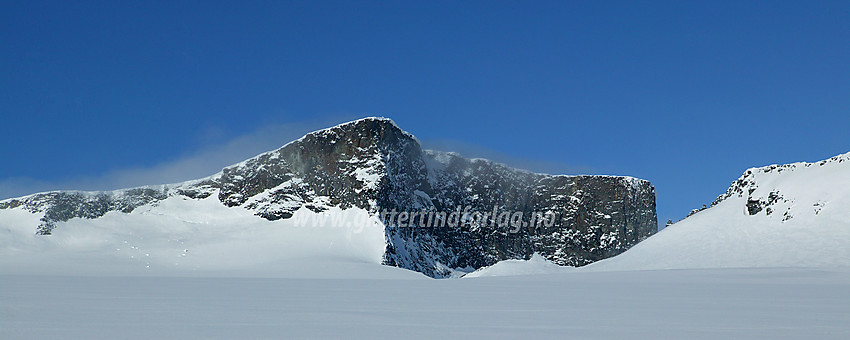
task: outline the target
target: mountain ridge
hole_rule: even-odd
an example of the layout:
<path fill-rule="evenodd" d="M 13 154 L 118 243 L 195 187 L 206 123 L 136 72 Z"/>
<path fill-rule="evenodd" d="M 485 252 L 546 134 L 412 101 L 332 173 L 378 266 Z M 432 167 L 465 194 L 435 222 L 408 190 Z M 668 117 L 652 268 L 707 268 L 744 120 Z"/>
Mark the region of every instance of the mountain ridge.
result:
<path fill-rule="evenodd" d="M 492 221 L 466 222 L 457 228 L 423 229 L 387 225 L 384 264 L 415 270 L 433 277 L 446 277 L 458 270 L 472 270 L 509 258 L 530 258 L 535 252 L 560 265 L 581 266 L 619 253 L 656 232 L 655 188 L 647 181 L 631 177 L 582 175 L 578 176 L 538 174 L 482 159 L 467 159 L 457 154 L 422 149 L 420 141 L 386 117 L 368 117 L 309 133 L 278 148 L 223 168 L 220 172 L 200 179 L 177 183 L 98 192 L 56 191 L 34 194 L 0 201 L 0 210 L 22 208 L 33 214 L 43 214 L 35 233 L 48 236 L 72 218 L 96 219 L 111 211 L 129 213 L 141 206 L 155 205 L 162 200 L 176 196 L 199 200 L 214 196 L 227 208 L 239 207 L 269 221 L 291 218 L 298 209 L 306 208 L 318 214 L 333 207 L 362 209 L 377 215 L 381 210 L 416 211 L 451 211 L 459 207 L 469 207 L 472 214 L 498 210 L 520 212 L 526 217 L 537 211 L 558 212 L 560 219 L 545 227 L 526 225 L 512 233 L 505 230 L 480 228 Z"/>

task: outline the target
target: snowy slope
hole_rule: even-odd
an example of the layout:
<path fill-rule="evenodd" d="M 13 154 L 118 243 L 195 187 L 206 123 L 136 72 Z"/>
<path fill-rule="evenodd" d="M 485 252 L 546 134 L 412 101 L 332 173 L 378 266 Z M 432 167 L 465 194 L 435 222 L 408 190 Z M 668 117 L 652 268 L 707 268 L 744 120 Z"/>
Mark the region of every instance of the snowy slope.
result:
<path fill-rule="evenodd" d="M 710 207 L 668 227 L 619 256 L 590 265 L 588 269 L 606 270 L 749 267 L 813 267 L 850 266 L 850 152 L 820 162 L 777 165 L 749 169 Z"/>
<path fill-rule="evenodd" d="M 31 227 L 39 218 L 21 207 L 5 210 L 0 225 L 0 274 L 125 275 L 214 275 L 306 277 L 394 277 L 419 274 L 380 265 L 385 246 L 383 223 L 363 209 L 354 208 L 344 210 L 333 208 L 318 214 L 303 207 L 291 219 L 274 221 L 257 218 L 248 210 L 238 207 L 228 208 L 212 196 L 198 201 L 174 195 L 153 205 L 143 206 L 130 213 L 110 212 L 97 219 L 74 218 L 63 224 L 64 232 L 48 236 L 34 235 Z"/>

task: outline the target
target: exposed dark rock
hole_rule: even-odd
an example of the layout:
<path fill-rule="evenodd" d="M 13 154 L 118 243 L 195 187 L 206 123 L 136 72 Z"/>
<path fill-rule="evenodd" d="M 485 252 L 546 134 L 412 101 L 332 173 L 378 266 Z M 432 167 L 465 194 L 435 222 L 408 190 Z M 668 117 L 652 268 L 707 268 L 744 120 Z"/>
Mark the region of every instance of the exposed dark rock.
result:
<path fill-rule="evenodd" d="M 754 215 L 761 211 L 763 208 L 763 202 L 759 200 L 757 200 L 749 199 L 746 204 L 748 213 L 750 215 Z"/>
<path fill-rule="evenodd" d="M 772 206 L 784 197 L 780 196 L 778 191 L 771 191 L 766 199 L 761 199 L 749 197 L 746 205 L 747 209 L 749 215 L 755 215 L 764 210 L 767 215 L 771 215 L 774 210 Z M 752 193 L 753 190 L 749 191 Z"/>

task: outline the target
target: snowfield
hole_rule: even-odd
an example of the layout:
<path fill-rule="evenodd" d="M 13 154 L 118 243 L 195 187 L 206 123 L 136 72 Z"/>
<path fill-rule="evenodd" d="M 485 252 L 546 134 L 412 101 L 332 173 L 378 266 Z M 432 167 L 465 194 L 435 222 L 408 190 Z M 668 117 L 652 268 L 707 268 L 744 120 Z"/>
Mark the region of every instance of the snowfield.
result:
<path fill-rule="evenodd" d="M 73 219 L 60 225 L 52 236 L 33 235 L 39 216 L 18 208 L 0 210 L 0 339 L 115 339 L 351 338 L 378 339 L 453 337 L 487 338 L 668 339 L 850 339 L 850 153 L 826 161 L 750 169 L 717 204 L 669 227 L 618 256 L 580 268 L 558 267 L 538 255 L 527 261 L 507 260 L 456 279 L 435 280 L 411 271 L 380 265 L 385 245 L 383 224 L 364 209 L 332 209 L 319 214 L 302 208 L 291 219 L 272 221 L 261 219 L 241 207 L 227 208 L 213 196 L 197 203 L 178 196 L 135 209 L 131 214 L 111 212 L 98 219 Z"/>
<path fill-rule="evenodd" d="M 380 264 L 385 246 L 383 226 L 379 220 L 360 209 L 341 210 L 333 207 L 320 215 L 302 207 L 291 219 L 274 221 L 258 218 L 243 208 L 228 208 L 212 197 L 197 201 L 175 195 L 152 206 L 141 207 L 128 214 L 113 211 L 97 219 L 75 218 L 61 225 L 61 230 L 50 236 L 34 235 L 32 227 L 38 224 L 38 216 L 19 208 L 0 211 L 0 264 L 2 273 L 78 275 L 190 275 L 197 272 L 240 273 L 262 272 L 266 275 L 308 277 L 359 276 L 358 266 Z"/>
<path fill-rule="evenodd" d="M 583 272 L 543 275 L 434 280 L 423 276 L 379 279 L 343 279 L 212 277 L 130 277 L 0 276 L 0 339 L 122 339 L 347 338 L 380 339 L 452 337 L 464 338 L 689 339 L 847 339 L 850 334 L 850 272 L 844 269 L 706 269 L 694 270 Z"/>

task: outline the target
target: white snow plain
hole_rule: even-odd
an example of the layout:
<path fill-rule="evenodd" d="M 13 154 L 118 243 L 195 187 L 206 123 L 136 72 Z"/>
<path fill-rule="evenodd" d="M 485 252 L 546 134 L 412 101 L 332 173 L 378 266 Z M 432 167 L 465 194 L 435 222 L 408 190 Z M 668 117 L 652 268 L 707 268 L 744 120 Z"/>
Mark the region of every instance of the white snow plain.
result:
<path fill-rule="evenodd" d="M 475 338 L 565 338 L 588 339 L 637 338 L 680 339 L 850 339 L 850 160 L 814 166 L 799 164 L 779 172 L 755 169 L 753 197 L 764 198 L 776 190 L 784 197 L 773 205 L 775 213 L 746 214 L 746 197 L 735 196 L 669 227 L 617 257 L 580 268 L 559 267 L 537 256 L 528 261 L 507 260 L 456 279 L 434 280 L 414 272 L 380 265 L 385 243 L 382 223 L 365 211 L 332 209 L 319 215 L 303 208 L 288 220 L 266 221 L 239 207 L 227 208 L 212 197 L 199 202 L 176 196 L 127 214 L 111 212 L 98 219 L 74 219 L 60 224 L 51 236 L 34 236 L 39 217 L 20 208 L 0 210 L 0 339 L 69 339 L 396 338 L 468 337 Z"/>
<path fill-rule="evenodd" d="M 434 280 L 423 276 L 379 279 L 340 279 L 219 277 L 37 276 L 0 275 L 0 339 L 282 339 L 297 338 L 427 339 L 440 337 L 521 339 L 526 338 L 619 339 L 847 339 L 850 334 L 850 272 L 845 270 L 809 269 L 706 269 L 692 270 L 585 272 L 543 275 Z"/>

